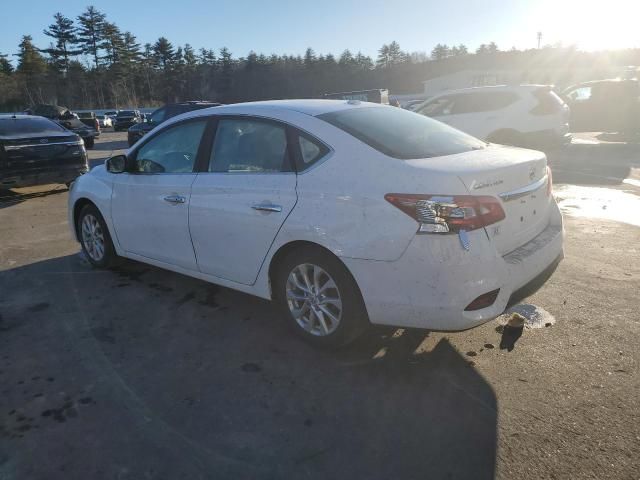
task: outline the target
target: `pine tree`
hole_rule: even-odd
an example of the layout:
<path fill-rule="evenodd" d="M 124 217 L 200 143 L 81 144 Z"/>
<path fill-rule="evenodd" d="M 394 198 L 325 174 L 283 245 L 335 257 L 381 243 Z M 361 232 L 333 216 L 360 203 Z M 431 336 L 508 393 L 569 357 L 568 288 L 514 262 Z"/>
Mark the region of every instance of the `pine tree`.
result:
<path fill-rule="evenodd" d="M 102 30 L 103 40 L 100 45 L 106 52 L 106 58 L 110 65 L 113 65 L 119 62 L 123 51 L 125 47 L 122 35 L 118 27 L 114 24 L 109 22 L 105 22 Z"/>
<path fill-rule="evenodd" d="M 94 66 L 97 70 L 101 65 L 101 61 L 100 51 L 103 47 L 104 37 L 104 30 L 106 22 L 106 15 L 100 12 L 93 6 L 89 6 L 84 13 L 77 17 L 78 21 L 80 25 L 77 30 L 78 44 L 82 47 L 82 52 L 92 56 L 94 61 Z"/>
<path fill-rule="evenodd" d="M 76 47 L 78 40 L 75 32 L 74 21 L 57 12 L 54 16 L 54 23 L 49 25 L 48 29 L 44 29 L 42 33 L 56 40 L 49 49 L 41 50 L 51 57 L 54 67 L 59 71 L 66 72 L 69 67 L 70 57 L 78 55 L 83 51 Z"/>
<path fill-rule="evenodd" d="M 169 66 L 173 63 L 175 55 L 174 47 L 168 40 L 166 37 L 160 37 L 152 47 L 156 62 L 157 66 L 161 68 L 162 70 L 167 71 Z"/>
<path fill-rule="evenodd" d="M 0 53 L 0 73 L 2 73 L 6 75 L 9 75 L 13 73 L 14 69 L 12 65 L 7 59 L 8 55 L 4 54 L 4 55 Z"/>

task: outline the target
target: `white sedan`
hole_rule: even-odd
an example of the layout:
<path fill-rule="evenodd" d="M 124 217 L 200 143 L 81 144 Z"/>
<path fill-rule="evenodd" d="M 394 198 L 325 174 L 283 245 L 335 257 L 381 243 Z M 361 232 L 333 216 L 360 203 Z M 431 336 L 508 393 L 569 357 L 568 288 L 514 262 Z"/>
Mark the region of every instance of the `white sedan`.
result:
<path fill-rule="evenodd" d="M 189 112 L 161 124 L 135 144 L 126 155 L 114 156 L 73 183 L 69 197 L 69 220 L 87 258 L 96 267 L 109 267 L 120 257 L 130 258 L 275 301 L 293 330 L 317 345 L 333 347 L 351 342 L 371 324 L 444 330 L 464 330 L 497 317 L 510 302 L 545 280 L 563 255 L 563 220 L 551 193 L 551 178 L 545 155 L 536 151 L 489 145 L 430 118 L 397 108 L 356 101 L 292 100 L 237 104 Z"/>

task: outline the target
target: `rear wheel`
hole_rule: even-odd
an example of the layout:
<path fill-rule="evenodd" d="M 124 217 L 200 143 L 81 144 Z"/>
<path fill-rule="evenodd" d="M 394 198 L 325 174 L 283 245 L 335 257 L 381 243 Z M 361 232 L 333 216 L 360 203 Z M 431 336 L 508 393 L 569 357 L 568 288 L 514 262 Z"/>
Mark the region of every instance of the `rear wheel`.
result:
<path fill-rule="evenodd" d="M 85 146 L 88 149 L 92 149 L 94 146 L 95 141 L 93 137 L 89 137 L 91 138 L 87 138 L 84 140 Z"/>
<path fill-rule="evenodd" d="M 93 205 L 86 205 L 82 210 L 79 216 L 77 229 L 82 249 L 89 262 L 95 267 L 106 268 L 114 266 L 118 258 L 113 245 L 108 229 L 104 220 L 97 208 Z"/>
<path fill-rule="evenodd" d="M 369 324 L 365 307 L 358 286 L 348 270 L 335 256 L 318 248 L 306 247 L 292 251 L 286 256 L 276 270 L 273 281 L 274 297 L 288 324 L 294 332 L 313 345 L 326 348 L 337 348 L 352 342 L 364 332 Z"/>

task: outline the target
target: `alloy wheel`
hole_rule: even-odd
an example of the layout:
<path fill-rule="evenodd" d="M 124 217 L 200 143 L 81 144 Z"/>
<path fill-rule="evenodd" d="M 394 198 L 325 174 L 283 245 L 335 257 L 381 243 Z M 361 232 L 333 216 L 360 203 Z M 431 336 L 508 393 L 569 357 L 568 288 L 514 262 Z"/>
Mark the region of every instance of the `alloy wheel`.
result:
<path fill-rule="evenodd" d="M 306 263 L 297 266 L 291 270 L 287 279 L 286 290 L 287 304 L 292 315 L 299 326 L 309 333 L 316 336 L 327 336 L 334 332 L 340 324 L 342 316 L 342 302 L 340 292 L 336 283 L 326 271 L 317 265 Z"/>
<path fill-rule="evenodd" d="M 103 232 L 100 224 L 97 218 L 91 214 L 87 214 L 82 218 L 81 228 L 83 244 L 87 253 L 94 261 L 99 262 L 104 258 L 105 250 L 105 241 Z"/>

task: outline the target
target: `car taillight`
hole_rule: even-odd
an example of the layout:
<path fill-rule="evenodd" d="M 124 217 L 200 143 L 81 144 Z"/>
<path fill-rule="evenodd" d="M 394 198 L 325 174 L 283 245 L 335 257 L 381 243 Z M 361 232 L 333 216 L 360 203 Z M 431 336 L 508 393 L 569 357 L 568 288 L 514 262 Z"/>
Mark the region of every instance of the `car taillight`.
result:
<path fill-rule="evenodd" d="M 549 196 L 552 194 L 552 183 L 553 185 L 552 177 L 552 173 L 551 168 L 547 165 L 546 169 L 547 177 L 547 184 L 546 195 Z"/>
<path fill-rule="evenodd" d="M 418 233 L 455 233 L 463 230 L 470 231 L 484 227 L 505 219 L 505 213 L 499 200 L 491 196 L 478 196 L 466 195 L 446 196 L 442 195 L 390 193 L 385 195 L 385 200 L 416 220 L 419 224 Z"/>

